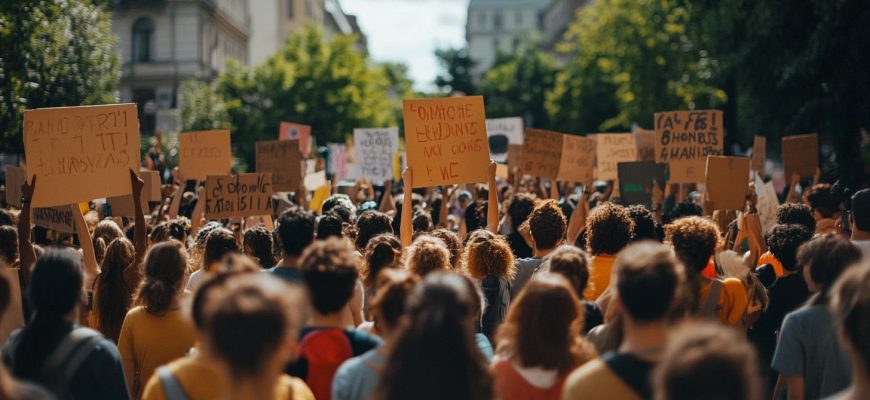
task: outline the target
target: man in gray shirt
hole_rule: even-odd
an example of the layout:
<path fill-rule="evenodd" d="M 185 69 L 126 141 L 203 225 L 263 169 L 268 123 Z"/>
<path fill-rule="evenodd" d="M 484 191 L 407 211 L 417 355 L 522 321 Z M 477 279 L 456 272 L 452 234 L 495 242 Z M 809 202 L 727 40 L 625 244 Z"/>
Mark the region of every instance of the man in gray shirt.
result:
<path fill-rule="evenodd" d="M 542 258 L 549 254 L 559 245 L 563 242 L 566 229 L 566 219 L 558 205 L 554 200 L 547 200 L 533 211 L 524 225 L 528 225 L 528 239 L 533 250 L 533 257 L 515 260 L 516 274 L 511 282 L 511 300 L 515 299 L 525 285 L 539 268 L 542 262 Z M 524 226 L 519 229 L 524 232 Z"/>

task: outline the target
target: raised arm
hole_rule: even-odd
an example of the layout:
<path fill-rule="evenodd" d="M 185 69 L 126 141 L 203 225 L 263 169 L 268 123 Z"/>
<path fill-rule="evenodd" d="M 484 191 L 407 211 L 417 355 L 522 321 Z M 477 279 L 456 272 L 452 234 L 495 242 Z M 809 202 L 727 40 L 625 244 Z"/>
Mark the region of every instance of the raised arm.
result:
<path fill-rule="evenodd" d="M 78 204 L 71 204 L 70 207 L 75 225 L 76 234 L 79 240 L 79 244 L 82 250 L 83 262 L 85 271 L 86 283 L 86 288 L 92 288 L 95 280 L 100 271 L 93 244 L 88 227 L 80 208 Z"/>
<path fill-rule="evenodd" d="M 19 216 L 18 225 L 19 266 L 21 274 L 25 284 L 29 286 L 30 278 L 30 268 L 36 260 L 36 254 L 31 241 L 31 209 L 30 205 L 36 184 L 36 177 L 34 176 L 31 183 L 24 182 L 21 189 L 23 194 L 22 205 L 22 209 Z"/>
<path fill-rule="evenodd" d="M 401 216 L 400 235 L 401 243 L 404 248 L 411 245 L 413 232 L 412 221 L 412 184 L 413 186 L 411 168 L 407 168 L 402 174 L 403 182 L 403 194 Z"/>
<path fill-rule="evenodd" d="M 567 238 L 569 244 L 574 244 L 582 231 L 582 230 L 585 225 L 589 210 L 589 196 L 591 192 L 587 191 L 590 189 L 591 185 L 588 184 L 584 186 L 584 191 L 574 210 L 571 214 L 568 225 L 566 238 Z"/>
<path fill-rule="evenodd" d="M 457 185 L 453 185 L 452 188 L 445 185 L 442 189 L 442 198 L 440 208 L 438 226 L 442 227 L 446 227 L 448 219 L 449 206 L 452 201 L 452 197 L 456 190 Z"/>
<path fill-rule="evenodd" d="M 394 200 L 392 194 L 392 179 L 384 180 L 384 190 L 379 207 L 380 212 L 386 213 L 394 209 L 395 205 Z"/>
<path fill-rule="evenodd" d="M 496 182 L 496 170 L 497 166 L 495 162 L 491 160 L 488 169 L 487 179 L 488 181 L 488 194 L 487 217 L 487 228 L 491 233 L 498 234 L 499 212 L 498 189 Z"/>
<path fill-rule="evenodd" d="M 183 197 L 185 180 L 179 170 L 178 177 L 176 183 L 178 188 L 176 191 L 169 208 L 168 215 L 169 219 L 174 219 L 178 217 L 179 210 L 181 201 Z"/>
<path fill-rule="evenodd" d="M 135 266 L 139 264 L 143 261 L 147 247 L 147 228 L 141 202 L 141 195 L 144 185 L 143 180 L 138 177 L 135 172 L 131 169 L 130 174 L 132 188 L 135 216 L 134 225 Z"/>

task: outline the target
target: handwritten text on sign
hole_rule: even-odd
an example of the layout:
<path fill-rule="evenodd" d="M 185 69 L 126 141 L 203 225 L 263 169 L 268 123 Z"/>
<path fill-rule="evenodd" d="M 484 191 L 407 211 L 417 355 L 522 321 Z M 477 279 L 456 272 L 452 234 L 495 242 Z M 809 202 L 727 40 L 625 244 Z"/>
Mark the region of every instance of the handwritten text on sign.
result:
<path fill-rule="evenodd" d="M 722 111 L 714 110 L 702 110 L 698 111 L 676 111 L 655 113 L 655 128 L 657 136 L 656 145 L 656 162 L 667 163 L 669 167 L 670 183 L 696 183 L 705 181 L 706 157 L 710 155 L 721 155 L 723 151 L 723 138 Z"/>
<path fill-rule="evenodd" d="M 24 111 L 24 144 L 28 167 L 28 181 L 35 175 L 38 180 L 31 206 L 38 207 L 65 205 L 102 197 L 130 193 L 129 170 L 139 171 L 140 155 L 139 151 L 140 141 L 136 104 L 117 104 L 113 105 L 37 109 Z"/>
<path fill-rule="evenodd" d="M 398 150 L 398 128 L 359 128 L 354 130 L 354 140 L 356 155 L 356 163 L 362 178 L 367 179 L 376 184 L 381 184 L 383 181 L 393 179 L 393 156 Z"/>
<path fill-rule="evenodd" d="M 70 205 L 60 206 L 44 208 L 33 208 L 32 214 L 33 224 L 60 232 L 71 233 L 75 232 L 72 210 Z"/>
<path fill-rule="evenodd" d="M 228 174 L 232 166 L 232 156 L 230 144 L 230 132 L 226 130 L 215 130 L 213 131 L 203 131 L 183 132 L 179 134 L 180 153 L 179 158 L 179 168 L 186 179 L 204 180 L 209 175 L 221 175 Z"/>
<path fill-rule="evenodd" d="M 560 166 L 560 162 L 562 158 L 563 142 L 563 134 L 558 132 L 536 129 L 527 129 L 525 136 L 522 153 L 522 170 L 525 174 L 554 179 L 559 175 Z"/>
<path fill-rule="evenodd" d="M 291 191 L 295 191 L 299 189 L 302 181 L 302 158 L 297 140 L 276 140 L 274 141 L 260 141 L 256 143 L 256 171 L 262 173 L 271 173 L 272 177 L 273 189 L 280 192 Z"/>
<path fill-rule="evenodd" d="M 273 193 L 271 173 L 248 173 L 246 174 L 219 176 L 208 176 L 206 180 L 206 203 L 205 212 L 206 218 L 213 219 L 267 215 L 271 214 L 272 208 L 271 197 Z"/>
<path fill-rule="evenodd" d="M 431 99 L 407 100 L 403 101 L 403 111 L 408 158 L 408 164 L 413 172 L 413 187 L 427 187 L 450 184 L 485 182 L 490 158 L 487 138 L 483 97 L 478 96 Z"/>
<path fill-rule="evenodd" d="M 636 141 L 634 135 L 628 133 L 624 134 L 596 134 L 597 150 L 597 169 L 598 179 L 605 180 L 615 180 L 618 176 L 618 163 L 635 161 L 637 156 L 636 153 Z"/>
<path fill-rule="evenodd" d="M 563 136 L 563 142 L 561 158 L 559 167 L 558 180 L 564 181 L 586 183 L 591 183 L 593 177 L 593 173 L 596 150 L 596 141 L 588 137 L 567 134 Z"/>

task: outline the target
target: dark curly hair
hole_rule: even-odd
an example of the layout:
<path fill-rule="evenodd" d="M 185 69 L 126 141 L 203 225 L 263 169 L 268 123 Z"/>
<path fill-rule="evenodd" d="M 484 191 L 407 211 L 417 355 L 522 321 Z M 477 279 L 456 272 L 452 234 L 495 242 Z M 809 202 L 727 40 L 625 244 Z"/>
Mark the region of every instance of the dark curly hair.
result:
<path fill-rule="evenodd" d="M 480 229 L 485 229 L 487 224 L 487 211 L 488 209 L 487 202 L 482 200 L 477 200 L 468 205 L 465 211 L 466 228 L 468 232 Z"/>
<path fill-rule="evenodd" d="M 365 250 L 369 241 L 375 236 L 386 233 L 394 233 L 390 217 L 383 213 L 378 211 L 368 211 L 359 216 L 356 222 L 357 232 L 357 236 L 355 242 L 356 249 L 361 252 Z"/>
<path fill-rule="evenodd" d="M 768 232 L 765 238 L 768 247 L 770 251 L 780 262 L 783 268 L 790 271 L 796 271 L 798 267 L 796 257 L 798 249 L 802 244 L 810 240 L 814 233 L 802 225 L 794 224 L 777 224 Z"/>
<path fill-rule="evenodd" d="M 722 244 L 718 226 L 712 221 L 702 217 L 685 217 L 675 221 L 666 228 L 668 240 L 672 245 L 677 256 L 690 271 L 700 272 L 707 266 L 717 247 Z"/>
<path fill-rule="evenodd" d="M 516 232 L 519 227 L 529 216 L 535 208 L 535 197 L 526 193 L 519 193 L 512 196 L 507 212 L 510 217 L 512 230 Z"/>
<path fill-rule="evenodd" d="M 353 249 L 350 243 L 345 239 L 331 238 L 324 241 L 318 241 L 309 246 L 302 255 L 300 268 L 310 296 L 312 306 L 321 314 L 331 314 L 342 310 L 351 298 L 359 275 L 356 258 L 353 254 Z"/>
<path fill-rule="evenodd" d="M 442 228 L 436 229 L 428 234 L 440 239 L 445 243 L 450 254 L 450 261 L 451 267 L 454 271 L 458 271 L 461 267 L 461 260 L 463 249 L 463 245 L 457 234 L 447 229 Z"/>
<path fill-rule="evenodd" d="M 543 202 L 531 212 L 528 218 L 531 235 L 538 249 L 549 249 L 554 248 L 559 241 L 564 238 L 566 227 L 566 220 L 564 215 L 555 200 L 548 200 Z"/>
<path fill-rule="evenodd" d="M 417 210 L 413 213 L 412 224 L 412 231 L 415 233 L 426 233 L 430 232 L 433 228 L 433 220 L 431 216 L 428 212 L 421 210 Z"/>
<path fill-rule="evenodd" d="M 632 205 L 626 208 L 635 225 L 634 234 L 632 241 L 633 242 L 645 240 L 654 240 L 660 242 L 662 238 L 659 236 L 656 224 L 650 211 L 644 205 Z"/>
<path fill-rule="evenodd" d="M 704 214 L 703 208 L 699 205 L 695 203 L 690 200 L 684 200 L 676 205 L 668 214 L 666 219 L 671 222 L 677 220 L 681 218 L 692 216 L 703 216 Z"/>
<path fill-rule="evenodd" d="M 629 213 L 624 207 L 611 203 L 605 203 L 592 210 L 586 222 L 586 242 L 587 250 L 591 255 L 608 254 L 615 255 L 631 241 L 634 231 L 634 223 Z"/>
<path fill-rule="evenodd" d="M 239 248 L 233 232 L 225 228 L 218 228 L 210 233 L 206 240 L 203 259 L 203 268 L 208 269 L 215 263 L 221 260 L 225 255 L 238 252 Z"/>
<path fill-rule="evenodd" d="M 247 229 L 244 233 L 243 240 L 245 253 L 256 259 L 261 268 L 270 268 L 278 264 L 272 251 L 273 246 L 272 233 L 268 229 L 261 225 L 257 225 Z"/>
<path fill-rule="evenodd" d="M 811 187 L 808 194 L 807 199 L 813 210 L 817 211 L 825 218 L 831 218 L 840 211 L 844 200 L 842 195 L 837 191 L 833 190 L 831 185 L 826 183 L 820 183 Z"/>
<path fill-rule="evenodd" d="M 778 206 L 776 214 L 776 224 L 798 224 L 803 226 L 815 233 L 816 223 L 812 210 L 807 204 L 792 202 L 787 202 Z"/>
<path fill-rule="evenodd" d="M 317 224 L 316 236 L 318 240 L 324 240 L 333 237 L 343 237 L 343 227 L 344 225 L 341 217 L 334 213 L 334 211 L 331 211 L 323 215 L 318 219 Z"/>

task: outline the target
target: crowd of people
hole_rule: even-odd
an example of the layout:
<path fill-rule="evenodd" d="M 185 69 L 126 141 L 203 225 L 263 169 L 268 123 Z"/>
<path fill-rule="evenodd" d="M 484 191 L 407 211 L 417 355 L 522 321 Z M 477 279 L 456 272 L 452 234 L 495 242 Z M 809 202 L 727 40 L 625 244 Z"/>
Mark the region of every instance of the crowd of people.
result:
<path fill-rule="evenodd" d="M 27 323 L 4 339 L 0 369 L 0 399 L 508 399 L 870 399 L 870 188 L 851 193 L 836 184 L 814 183 L 799 191 L 795 180 L 776 213 L 776 225 L 763 232 L 752 185 L 732 189 L 748 193 L 743 210 L 711 210 L 693 187 L 670 185 L 648 205 L 624 205 L 610 182 L 597 185 L 553 182 L 512 173 L 509 180 L 498 179 L 491 163 L 486 184 L 412 190 L 412 173 L 406 170 L 400 182 L 374 186 L 365 181 L 333 191 L 319 210 L 310 211 L 305 193 L 276 195 L 273 216 L 205 221 L 201 186 L 178 177 L 163 186 L 163 201 L 141 206 L 142 181 L 130 172 L 135 217 L 112 216 L 110 208 L 91 202 L 87 208 L 71 205 L 76 232 L 69 234 L 32 226 L 30 201 L 38 181 L 24 183 L 21 210 L 9 207 L 0 210 L 0 265 L 16 270 L 17 279 L 0 279 L 0 310 L 20 307 Z"/>

